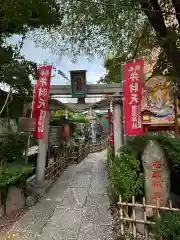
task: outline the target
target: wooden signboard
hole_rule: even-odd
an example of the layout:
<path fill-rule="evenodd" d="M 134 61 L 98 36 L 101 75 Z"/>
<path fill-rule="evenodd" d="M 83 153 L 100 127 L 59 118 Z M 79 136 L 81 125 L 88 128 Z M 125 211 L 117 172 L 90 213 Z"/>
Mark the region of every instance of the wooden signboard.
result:
<path fill-rule="evenodd" d="M 35 131 L 36 127 L 36 122 L 35 118 L 20 117 L 19 120 L 19 125 L 20 129 L 26 132 L 31 132 Z"/>
<path fill-rule="evenodd" d="M 76 71 L 70 71 L 71 83 L 71 87 L 72 97 L 75 98 L 85 98 L 87 96 L 87 92 L 86 77 L 86 70 L 78 70 Z"/>

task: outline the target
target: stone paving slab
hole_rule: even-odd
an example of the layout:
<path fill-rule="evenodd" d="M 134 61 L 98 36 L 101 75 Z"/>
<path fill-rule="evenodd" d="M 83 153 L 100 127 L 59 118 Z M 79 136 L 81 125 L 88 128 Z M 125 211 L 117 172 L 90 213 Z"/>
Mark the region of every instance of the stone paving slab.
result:
<path fill-rule="evenodd" d="M 81 222 L 81 220 L 82 210 L 67 209 L 59 208 L 61 209 L 56 209 L 53 216 L 49 221 L 42 231 L 40 235 L 41 236 L 36 239 L 41 240 L 55 240 L 55 239 L 59 240 L 63 240 L 68 239 L 66 240 L 72 239 L 76 239 L 78 234 Z"/>
<path fill-rule="evenodd" d="M 101 224 L 105 225 L 107 224 L 111 224 L 111 220 L 110 222 L 111 217 L 110 213 L 106 210 L 108 210 L 108 208 L 107 204 L 103 204 L 100 206 L 93 206 L 85 207 L 83 213 L 83 217 L 82 222 L 86 222 L 89 221 L 96 225 Z"/>
<path fill-rule="evenodd" d="M 55 202 L 51 202 L 43 200 L 32 208 L 32 209 L 28 211 L 26 215 L 17 222 L 15 223 L 10 232 L 14 233 L 18 232 L 23 233 L 32 233 L 30 234 L 38 233 L 42 229 L 49 219 L 54 213 L 57 203 Z"/>
<path fill-rule="evenodd" d="M 91 162 L 83 162 L 77 166 L 76 170 L 76 174 L 79 175 L 81 174 L 86 175 L 84 174 L 91 175 L 92 173 L 93 164 L 95 163 Z"/>
<path fill-rule="evenodd" d="M 70 185 L 70 187 L 71 187 L 75 188 L 73 187 L 79 188 L 77 187 L 84 188 L 88 188 L 90 186 L 91 180 L 91 175 L 88 175 L 84 174 L 86 175 L 79 174 L 81 175 L 76 175 L 72 181 Z"/>
<path fill-rule="evenodd" d="M 65 195 L 69 188 L 69 182 L 64 182 L 58 181 L 57 184 L 53 185 L 53 186 L 45 196 L 45 199 L 48 200 L 57 201 L 61 201 L 64 195 Z"/>
<path fill-rule="evenodd" d="M 78 187 L 80 188 L 69 188 L 68 190 L 60 202 L 57 206 L 59 208 L 68 208 L 77 209 L 81 209 L 82 207 L 85 203 L 87 196 L 88 192 L 88 188 L 82 188 Z"/>
<path fill-rule="evenodd" d="M 68 183 L 73 179 L 76 174 L 76 166 L 78 165 L 74 164 L 70 166 L 69 166 L 59 178 L 58 182 L 68 182 Z"/>
<path fill-rule="evenodd" d="M 86 203 L 86 206 L 98 206 L 102 204 L 106 204 L 107 206 L 111 205 L 109 203 L 109 199 L 107 194 L 105 191 L 104 193 L 100 194 L 102 193 L 96 193 L 96 194 L 94 193 L 90 194 L 90 192 L 87 196 Z"/>
<path fill-rule="evenodd" d="M 105 162 L 106 151 L 104 151 L 99 153 L 91 154 L 80 164 L 69 167 L 58 180 L 42 201 L 35 206 L 17 223 L 13 227 L 10 232 L 19 234 L 17 240 L 25 240 L 27 239 L 36 240 L 113 240 L 111 227 L 112 221 L 109 208 L 110 206 L 107 191 L 107 178 Z M 28 239 L 28 234 L 30 235 Z"/>
<path fill-rule="evenodd" d="M 84 222 L 81 227 L 80 230 L 78 237 L 78 240 L 111 240 L 112 238 L 112 226 L 108 225 L 95 225 L 94 223 L 88 222 Z"/>

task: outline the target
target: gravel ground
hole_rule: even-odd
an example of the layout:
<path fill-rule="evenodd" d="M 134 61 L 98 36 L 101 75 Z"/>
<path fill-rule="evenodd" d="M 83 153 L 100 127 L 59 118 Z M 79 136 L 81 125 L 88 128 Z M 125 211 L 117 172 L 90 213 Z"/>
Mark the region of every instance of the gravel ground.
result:
<path fill-rule="evenodd" d="M 13 212 L 12 214 L 6 215 L 0 218 L 0 233 L 3 233 L 8 232 L 8 231 L 16 221 L 17 221 L 22 217 L 25 215 L 29 208 L 27 207 L 23 207 L 25 208 L 18 210 L 20 211 Z M 0 239 L 1 240 L 1 237 Z"/>

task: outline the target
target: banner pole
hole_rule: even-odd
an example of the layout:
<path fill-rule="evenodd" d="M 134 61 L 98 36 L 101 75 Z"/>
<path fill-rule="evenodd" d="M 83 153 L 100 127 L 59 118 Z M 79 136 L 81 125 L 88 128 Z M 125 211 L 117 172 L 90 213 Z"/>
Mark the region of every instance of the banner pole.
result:
<path fill-rule="evenodd" d="M 125 147 L 127 143 L 126 140 L 127 142 L 126 131 L 125 117 L 124 114 L 124 64 L 122 64 L 121 67 L 121 77 L 123 85 L 123 129 L 124 143 Z"/>

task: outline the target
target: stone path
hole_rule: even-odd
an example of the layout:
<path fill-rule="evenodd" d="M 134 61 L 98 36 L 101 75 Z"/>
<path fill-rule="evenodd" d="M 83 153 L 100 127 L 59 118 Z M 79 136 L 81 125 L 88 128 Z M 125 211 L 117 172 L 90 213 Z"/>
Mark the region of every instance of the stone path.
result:
<path fill-rule="evenodd" d="M 90 154 L 84 161 L 77 165 L 73 165 L 68 168 L 51 189 L 44 199 L 35 206 L 18 222 L 13 226 L 10 232 L 16 234 L 15 240 L 60 240 L 108 240 L 112 239 L 112 221 L 109 208 L 109 200 L 107 194 L 107 177 L 105 169 L 105 163 L 106 151 Z"/>

